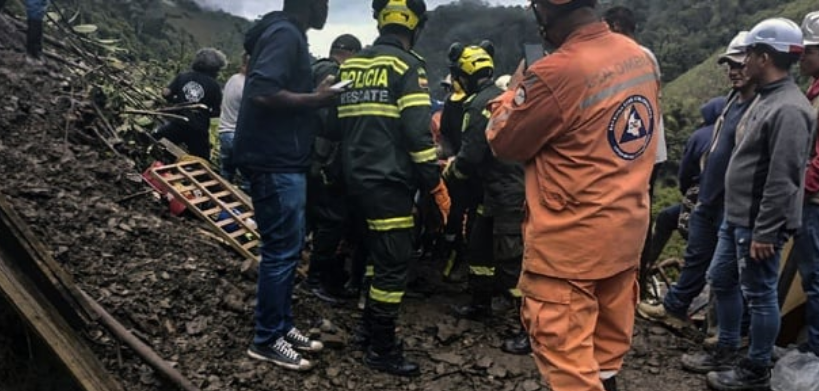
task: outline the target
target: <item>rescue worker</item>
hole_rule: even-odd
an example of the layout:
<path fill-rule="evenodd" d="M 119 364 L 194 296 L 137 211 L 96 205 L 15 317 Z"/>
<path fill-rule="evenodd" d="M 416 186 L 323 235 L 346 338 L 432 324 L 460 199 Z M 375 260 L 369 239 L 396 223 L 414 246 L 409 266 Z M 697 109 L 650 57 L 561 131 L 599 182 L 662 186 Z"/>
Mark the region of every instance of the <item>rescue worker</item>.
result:
<path fill-rule="evenodd" d="M 482 184 L 483 202 L 478 208 L 469 243 L 469 286 L 471 293 L 471 303 L 454 309 L 459 316 L 474 319 L 481 319 L 491 316 L 492 297 L 500 292 L 511 298 L 513 302 L 519 302 L 520 295 L 515 286 L 519 277 L 522 254 L 522 243 L 520 226 L 523 219 L 524 187 L 524 170 L 520 163 L 502 161 L 494 157 L 487 143 L 485 132 L 490 113 L 485 108 L 488 102 L 504 92 L 493 82 L 494 64 L 493 60 L 494 48 L 490 42 L 484 41 L 478 46 L 465 46 L 459 43 L 452 44 L 449 51 L 450 71 L 456 81 L 461 84 L 469 97 L 465 101 L 462 144 L 456 157 L 450 161 L 443 175 L 448 182 L 467 180 L 474 177 Z M 529 354 L 528 335 L 518 333 L 525 336 L 507 341 L 502 345 L 503 350 L 517 354 Z"/>
<path fill-rule="evenodd" d="M 337 108 L 337 129 L 342 137 L 341 147 L 345 186 L 366 219 L 368 229 L 366 242 L 374 272 L 356 340 L 363 346 L 368 346 L 364 361 L 371 368 L 395 375 L 411 376 L 420 375 L 419 365 L 404 358 L 402 344 L 396 336 L 396 324 L 406 287 L 408 266 L 413 254 L 413 203 L 416 192 L 434 197 L 443 218 L 449 213 L 449 197 L 440 175 L 436 152 L 429 127 L 431 102 L 424 62 L 418 55 L 411 51 L 425 22 L 426 5 L 423 0 L 373 0 L 372 7 L 380 34 L 372 46 L 363 50 L 342 64 L 339 78 L 353 82 L 340 96 Z"/>
<path fill-rule="evenodd" d="M 596 16 L 596 0 L 532 0 L 532 6 L 543 37 L 556 51 L 531 65 L 524 75 L 517 73 L 510 89 L 494 102 L 487 138 L 498 158 L 525 162 L 526 202 L 523 269 L 518 287 L 523 293 L 522 320 L 528 330 L 537 366 L 554 391 L 616 391 L 616 378 L 631 343 L 637 297 L 638 262 L 649 220 L 648 184 L 655 161 L 656 135 L 659 124 L 658 84 L 655 65 L 635 41 L 613 32 Z"/>
<path fill-rule="evenodd" d="M 479 181 L 473 179 L 468 181 L 446 182 L 449 194 L 452 200 L 452 204 L 443 236 L 436 249 L 435 259 L 444 261 L 443 277 L 447 281 L 455 281 L 459 280 L 458 266 L 462 265 L 466 243 L 464 231 L 468 239 L 471 226 L 482 192 Z M 464 107 L 467 96 L 461 84 L 449 74 L 443 84 L 447 84 L 450 92 L 445 101 L 442 113 L 440 130 L 441 136 L 440 158 L 449 159 L 457 155 L 461 147 L 462 129 L 464 114 Z"/>
<path fill-rule="evenodd" d="M 351 295 L 343 290 L 347 278 L 344 268 L 344 260 L 337 257 L 337 250 L 347 230 L 348 217 L 347 198 L 343 189 L 340 176 L 336 171 L 340 171 L 340 163 L 337 158 L 337 144 L 327 139 L 328 109 L 323 109 L 320 113 L 323 126 L 318 130 L 313 149 L 313 160 L 308 179 L 308 203 L 313 234 L 313 242 L 306 285 L 307 289 L 317 298 L 330 303 L 336 303 L 341 299 L 347 298 Z M 329 57 L 316 61 L 313 65 L 314 83 L 318 84 L 329 76 L 337 77 L 340 65 L 361 50 L 361 42 L 353 35 L 345 34 L 338 37 L 332 42 Z"/>
<path fill-rule="evenodd" d="M 191 65 L 191 70 L 177 75 L 163 91 L 163 97 L 171 104 L 178 106 L 199 105 L 204 106 L 186 109 L 180 113 L 187 120 L 177 119 L 172 119 L 157 129 L 154 137 L 158 139 L 165 138 L 176 144 L 184 144 L 190 154 L 206 161 L 210 160 L 211 147 L 210 142 L 210 119 L 220 116 L 222 97 L 222 89 L 216 79 L 220 71 L 226 66 L 227 62 L 225 55 L 219 50 L 212 48 L 205 48 L 198 50 Z"/>
<path fill-rule="evenodd" d="M 717 349 L 733 353 L 738 358 L 744 298 L 750 315 L 749 346 L 747 355 L 735 363 L 726 362 L 718 363 L 707 376 L 707 384 L 715 390 L 762 390 L 770 387 L 773 346 L 780 330 L 780 316 L 778 296 L 779 268 L 782 249 L 792 233 L 801 226 L 805 170 L 812 136 L 816 129 L 816 113 L 789 74 L 791 67 L 797 63 L 804 47 L 801 30 L 797 24 L 783 17 L 763 20 L 749 32 L 745 41 L 745 75 L 757 85 L 757 95 L 748 109 L 749 115 L 744 118 L 737 129 L 737 143 L 731 156 L 725 176 L 725 218 L 719 232 L 719 239 L 707 278 L 715 297 L 719 328 Z"/>
<path fill-rule="evenodd" d="M 795 247 L 799 253 L 799 269 L 802 280 L 802 287 L 807 296 L 806 315 L 806 323 L 808 330 L 808 341 L 799 347 L 802 352 L 811 352 L 819 357 L 819 139 L 817 139 L 816 147 L 807 169 L 805 189 L 806 195 L 806 200 L 803 211 L 803 231 L 795 240 Z M 808 14 L 805 18 L 802 27 L 805 51 L 800 62 L 800 69 L 803 76 L 812 77 L 812 83 L 807 92 L 807 96 L 815 109 L 819 110 L 819 11 Z"/>

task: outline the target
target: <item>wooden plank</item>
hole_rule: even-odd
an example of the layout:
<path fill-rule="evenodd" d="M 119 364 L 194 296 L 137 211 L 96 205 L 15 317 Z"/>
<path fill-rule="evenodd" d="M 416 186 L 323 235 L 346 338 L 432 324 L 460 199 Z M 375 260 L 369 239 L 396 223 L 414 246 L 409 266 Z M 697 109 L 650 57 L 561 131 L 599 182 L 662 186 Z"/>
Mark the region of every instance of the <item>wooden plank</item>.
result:
<path fill-rule="evenodd" d="M 101 363 L 82 339 L 69 325 L 49 301 L 39 292 L 34 283 L 27 279 L 15 266 L 17 262 L 4 251 L 0 251 L 0 289 L 4 295 L 30 328 L 40 337 L 65 367 L 80 387 L 86 391 L 123 391 L 122 387 L 105 369 Z"/>

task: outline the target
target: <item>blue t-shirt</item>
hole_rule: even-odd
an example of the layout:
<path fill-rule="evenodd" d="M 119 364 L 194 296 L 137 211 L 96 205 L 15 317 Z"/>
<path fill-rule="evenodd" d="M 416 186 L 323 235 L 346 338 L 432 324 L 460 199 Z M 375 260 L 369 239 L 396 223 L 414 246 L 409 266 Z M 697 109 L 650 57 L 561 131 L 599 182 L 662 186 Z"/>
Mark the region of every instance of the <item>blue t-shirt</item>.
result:
<path fill-rule="evenodd" d="M 310 154 L 318 123 L 317 111 L 313 109 L 282 109 L 276 110 L 254 104 L 253 97 L 272 95 L 283 90 L 295 93 L 309 93 L 315 90 L 306 36 L 286 14 L 277 11 L 266 16 L 262 21 L 266 25 L 249 31 L 248 41 L 252 43 L 251 54 L 235 136 L 234 151 L 237 166 L 256 171 L 283 173 L 307 172 L 309 166 Z"/>
<path fill-rule="evenodd" d="M 728 110 L 725 115 L 723 125 L 718 137 L 716 148 L 709 155 L 700 178 L 699 202 L 705 205 L 720 207 L 724 204 L 725 182 L 725 176 L 727 169 L 735 144 L 736 130 L 744 114 L 748 108 L 752 99 L 741 102 L 735 101 Z"/>

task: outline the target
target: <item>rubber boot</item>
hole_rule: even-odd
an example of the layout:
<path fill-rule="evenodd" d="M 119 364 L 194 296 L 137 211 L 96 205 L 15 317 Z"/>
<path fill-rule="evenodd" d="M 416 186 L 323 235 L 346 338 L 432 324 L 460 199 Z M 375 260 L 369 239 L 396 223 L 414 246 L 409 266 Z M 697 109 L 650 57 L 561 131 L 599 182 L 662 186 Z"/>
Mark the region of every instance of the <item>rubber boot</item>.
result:
<path fill-rule="evenodd" d="M 43 20 L 34 20 L 28 19 L 27 39 L 27 43 L 26 47 L 28 55 L 33 58 L 38 60 L 41 59 L 43 34 Z"/>
<path fill-rule="evenodd" d="M 371 311 L 369 310 L 369 306 L 365 306 L 361 320 L 354 331 L 349 343 L 355 350 L 366 351 L 369 349 L 371 343 L 372 335 L 371 327 L 372 321 Z"/>
<path fill-rule="evenodd" d="M 372 335 L 371 343 L 364 360 L 365 364 L 372 369 L 394 375 L 399 376 L 416 376 L 420 375 L 420 368 L 418 364 L 407 360 L 404 356 L 402 343 L 398 341 L 395 335 L 395 319 L 391 318 L 373 316 L 371 329 Z"/>
<path fill-rule="evenodd" d="M 617 391 L 617 386 L 616 377 L 612 377 L 602 381 L 605 391 Z"/>

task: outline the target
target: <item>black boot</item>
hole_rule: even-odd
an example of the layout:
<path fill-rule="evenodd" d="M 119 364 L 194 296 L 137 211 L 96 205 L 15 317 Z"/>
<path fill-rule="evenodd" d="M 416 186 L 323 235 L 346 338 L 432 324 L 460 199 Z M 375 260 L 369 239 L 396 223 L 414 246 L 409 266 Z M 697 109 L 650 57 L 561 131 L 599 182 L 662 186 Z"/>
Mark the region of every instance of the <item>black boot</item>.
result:
<path fill-rule="evenodd" d="M 34 20 L 28 19 L 27 40 L 27 52 L 29 56 L 35 59 L 40 59 L 42 52 L 43 26 L 43 20 Z"/>
<path fill-rule="evenodd" d="M 713 348 L 706 348 L 701 352 L 694 354 L 684 354 L 682 357 L 682 365 L 684 369 L 694 373 L 705 374 L 714 371 L 724 371 L 732 368 L 738 358 L 738 350 L 718 346 Z"/>
<path fill-rule="evenodd" d="M 365 364 L 369 367 L 376 370 L 398 376 L 416 376 L 420 375 L 420 369 L 418 364 L 407 360 L 404 356 L 402 344 L 395 338 L 395 320 L 389 318 L 373 317 L 372 328 L 372 337 L 370 346 L 364 359 Z"/>
<path fill-rule="evenodd" d="M 507 353 L 517 355 L 527 355 L 532 353 L 529 335 L 525 330 L 521 329 L 512 337 L 503 341 L 501 348 L 501 350 Z"/>
<path fill-rule="evenodd" d="M 356 327 L 350 339 L 350 344 L 354 349 L 366 352 L 369 348 L 372 340 L 371 321 L 372 323 L 371 311 L 365 307 L 360 323 Z"/>
<path fill-rule="evenodd" d="M 612 377 L 602 381 L 605 391 L 617 391 L 617 386 L 616 377 Z"/>
<path fill-rule="evenodd" d="M 453 310 L 456 316 L 462 318 L 479 321 L 481 320 L 485 320 L 491 317 L 491 296 L 481 293 L 473 292 L 470 304 L 461 306 L 455 306 Z"/>
<path fill-rule="evenodd" d="M 747 359 L 743 359 L 734 367 L 726 371 L 708 373 L 707 378 L 707 383 L 710 388 L 719 391 L 766 391 L 770 390 L 771 371 L 769 366 L 757 364 Z"/>

